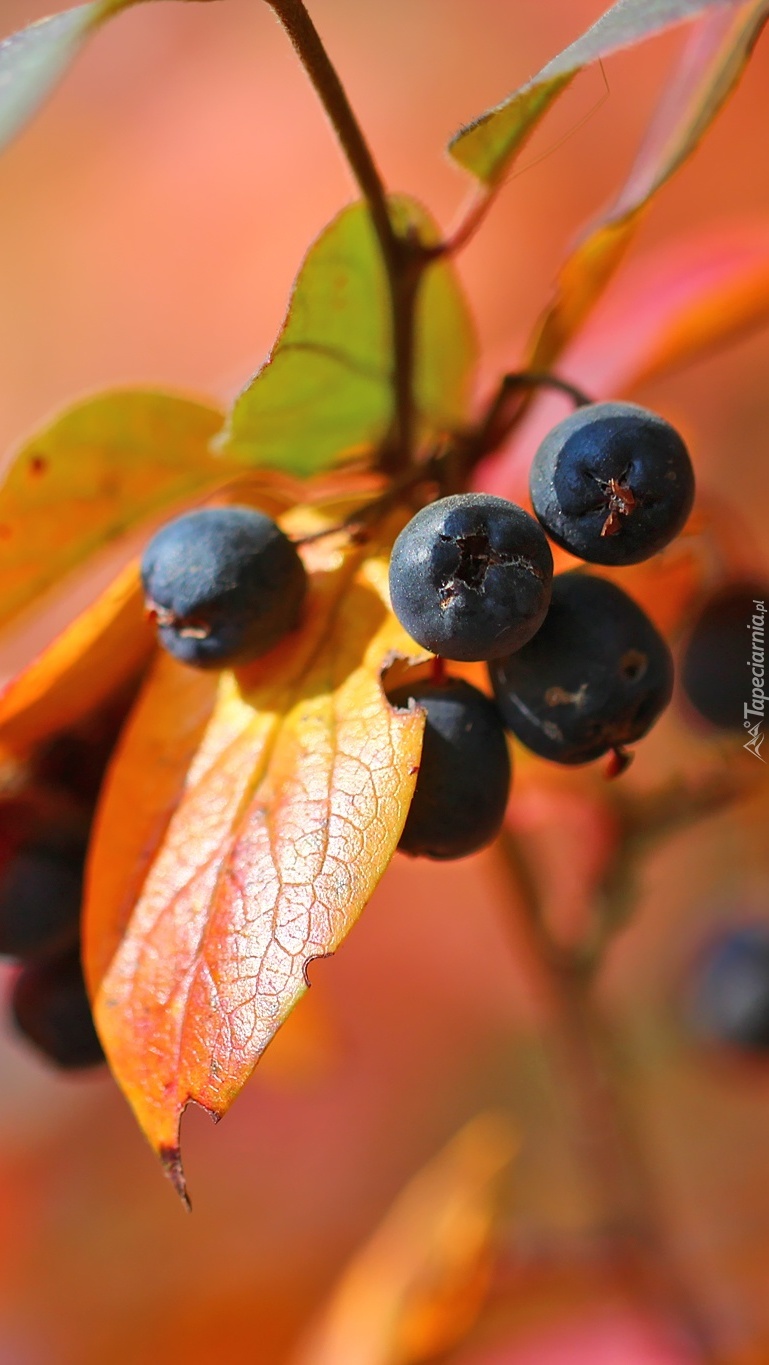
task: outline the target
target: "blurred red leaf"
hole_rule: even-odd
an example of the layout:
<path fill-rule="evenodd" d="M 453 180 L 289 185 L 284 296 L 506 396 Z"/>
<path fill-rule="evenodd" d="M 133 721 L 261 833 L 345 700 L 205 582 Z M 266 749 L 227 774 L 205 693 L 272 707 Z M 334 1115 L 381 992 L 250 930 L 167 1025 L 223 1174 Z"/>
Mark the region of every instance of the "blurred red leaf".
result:
<path fill-rule="evenodd" d="M 686 364 L 769 320 L 769 223 L 728 224 L 699 236 L 691 236 L 638 259 L 629 266 L 564 356 L 561 369 L 572 377 L 581 376 L 597 395 L 627 393 L 652 378 Z"/>
<path fill-rule="evenodd" d="M 574 249 L 559 273 L 555 296 L 541 320 L 530 353 L 528 367 L 534 370 L 549 369 L 582 324 L 620 261 L 648 203 L 694 149 L 738 81 L 769 14 L 767 0 L 733 0 L 713 7 L 696 25 L 686 45 L 679 67 L 669 82 L 631 173 L 616 201 Z"/>
<path fill-rule="evenodd" d="M 306 989 L 305 966 L 314 957 L 332 953 L 360 913 L 396 847 L 414 787 L 421 748 L 422 714 L 393 712 L 384 698 L 379 676 L 392 654 L 411 655 L 416 649 L 389 612 L 386 585 L 390 535 L 363 551 L 337 535 L 310 543 L 305 550 L 311 585 L 304 627 L 247 670 L 219 677 L 214 702 L 211 683 L 167 662 L 146 690 L 114 764 L 97 824 L 87 891 L 85 945 L 97 1023 L 114 1073 L 181 1194 L 185 1190 L 178 1144 L 180 1115 L 191 1099 L 219 1118 L 235 1098 L 272 1036 Z M 318 515 L 301 508 L 285 525 L 295 535 L 324 525 Z M 122 884 L 127 876 L 131 898 L 144 883 L 124 931 L 129 895 Z"/>
<path fill-rule="evenodd" d="M 650 1318 L 616 1310 L 607 1310 L 590 1317 L 544 1330 L 522 1342 L 519 1334 L 507 1345 L 461 1357 L 461 1365 L 695 1365 L 701 1357 L 675 1338 L 672 1332 Z"/>

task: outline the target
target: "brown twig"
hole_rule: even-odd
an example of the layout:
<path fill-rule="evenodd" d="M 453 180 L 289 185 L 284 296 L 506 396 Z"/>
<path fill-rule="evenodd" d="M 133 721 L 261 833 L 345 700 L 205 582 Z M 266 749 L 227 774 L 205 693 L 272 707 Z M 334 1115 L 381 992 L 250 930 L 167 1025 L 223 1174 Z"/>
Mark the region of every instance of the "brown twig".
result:
<path fill-rule="evenodd" d="M 593 965 L 555 943 L 548 933 L 536 880 L 514 837 L 506 831 L 497 844 L 497 866 L 506 884 L 508 908 L 514 919 L 517 954 L 525 953 L 527 973 L 543 1005 L 545 1043 L 554 1068 L 575 1154 L 580 1164 L 593 1211 L 595 1244 L 605 1275 L 628 1300 L 646 1311 L 676 1323 L 703 1365 L 715 1365 L 718 1358 L 709 1326 L 679 1269 L 660 1216 L 654 1178 L 625 1104 L 608 1035 L 592 999 Z"/>
<path fill-rule="evenodd" d="M 367 203 L 384 262 L 389 288 L 393 331 L 395 416 L 393 438 L 383 447 L 381 468 L 388 473 L 398 473 L 411 463 L 414 432 L 413 382 L 414 358 L 414 319 L 417 294 L 422 273 L 431 260 L 427 250 L 411 236 L 401 236 L 393 226 L 383 181 L 339 77 L 302 0 L 266 0 L 284 28 L 325 109 L 353 175 Z"/>
<path fill-rule="evenodd" d="M 523 414 L 528 397 L 532 391 L 538 388 L 548 388 L 568 396 L 576 407 L 591 405 L 595 401 L 578 386 L 550 372 L 528 371 L 507 373 L 502 379 L 497 392 L 488 408 L 478 434 L 485 447 L 484 454 L 494 449 L 510 434 L 513 427 Z"/>

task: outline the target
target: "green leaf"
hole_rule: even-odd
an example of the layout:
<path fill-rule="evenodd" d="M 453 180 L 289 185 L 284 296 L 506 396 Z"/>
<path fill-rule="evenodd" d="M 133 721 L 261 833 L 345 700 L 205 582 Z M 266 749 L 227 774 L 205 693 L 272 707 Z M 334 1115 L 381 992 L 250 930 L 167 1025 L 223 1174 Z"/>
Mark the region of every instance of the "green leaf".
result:
<path fill-rule="evenodd" d="M 103 546 L 182 499 L 204 496 L 231 478 L 233 468 L 210 454 L 210 440 L 221 425 L 221 413 L 188 399 L 158 392 L 136 390 L 108 393 L 89 399 L 65 412 L 23 446 L 9 463 L 0 484 L 0 579 L 3 585 L 0 625 L 4 623 Z"/>
<path fill-rule="evenodd" d="M 490 187 L 497 185 L 508 170 L 512 161 L 555 100 L 583 68 L 619 50 L 631 46 L 672 26 L 691 19 L 706 10 L 735 10 L 734 0 L 619 0 L 593 26 L 543 68 L 536 76 L 498 105 L 482 114 L 458 132 L 449 143 L 449 152 L 461 165 Z"/>
<path fill-rule="evenodd" d="M 624 186 L 614 202 L 576 246 L 559 272 L 554 297 L 538 326 L 528 363 L 535 369 L 549 368 L 578 330 L 622 258 L 649 202 L 692 152 L 740 78 L 757 39 L 769 16 L 769 0 L 747 0 L 717 7 L 694 28 L 672 79 L 668 81 L 640 152 Z"/>
<path fill-rule="evenodd" d="M 53 15 L 11 35 L 0 43 L 0 150 L 14 136 L 34 113 L 65 72 L 90 34 L 104 21 L 141 0 L 92 0 L 63 13 Z"/>
<path fill-rule="evenodd" d="M 271 355 L 234 404 L 228 426 L 218 444 L 228 454 L 247 463 L 272 466 L 300 475 L 309 475 L 369 450 L 385 437 L 393 415 L 393 353 L 389 293 L 379 248 L 366 205 L 357 202 L 341 212 L 312 245 L 297 277 L 284 323 Z M 417 303 L 415 401 L 424 435 L 455 429 L 466 420 L 476 345 L 471 318 L 452 267 L 442 260 L 428 268 Z M 401 197 L 391 203 L 394 224 L 402 233 L 409 224 L 428 242 L 437 240 L 437 232 L 422 208 Z"/>

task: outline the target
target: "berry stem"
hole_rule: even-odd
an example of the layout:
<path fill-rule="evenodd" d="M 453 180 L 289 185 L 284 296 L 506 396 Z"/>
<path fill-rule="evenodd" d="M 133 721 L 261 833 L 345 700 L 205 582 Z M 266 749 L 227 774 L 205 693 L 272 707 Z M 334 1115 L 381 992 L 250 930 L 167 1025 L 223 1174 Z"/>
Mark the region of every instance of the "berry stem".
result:
<path fill-rule="evenodd" d="M 464 209 L 460 211 L 459 221 L 443 240 L 428 248 L 430 258 L 434 260 L 456 255 L 471 241 L 484 222 L 488 212 L 495 200 L 500 186 L 498 185 L 490 189 L 484 188 L 473 191 Z"/>
<path fill-rule="evenodd" d="M 533 371 L 511 372 L 503 376 L 499 388 L 486 413 L 479 435 L 485 452 L 495 449 L 507 436 L 523 412 L 526 404 L 525 395 L 533 389 L 547 388 L 560 392 L 571 399 L 576 408 L 591 405 L 594 400 L 576 385 L 552 373 Z"/>
<path fill-rule="evenodd" d="M 447 679 L 446 659 L 438 655 L 434 655 L 432 660 L 431 667 L 431 681 L 435 684 L 441 685 L 445 683 Z"/>
<path fill-rule="evenodd" d="M 676 1325 L 702 1365 L 715 1365 L 718 1358 L 710 1329 L 678 1268 L 676 1253 L 671 1249 L 650 1164 L 625 1096 L 615 1045 L 591 995 L 595 972 L 581 958 L 558 945 L 548 933 L 535 879 L 514 837 L 506 830 L 497 842 L 497 873 L 503 881 L 518 960 L 524 964 L 532 995 L 538 1004 L 544 1043 L 554 1071 L 575 1155 L 580 1165 L 593 1214 L 592 1240 L 604 1275 L 624 1298 L 648 1314 Z"/>
<path fill-rule="evenodd" d="M 380 458 L 380 469 L 393 476 L 411 464 L 414 434 L 413 380 L 414 358 L 415 306 L 421 275 L 431 259 L 428 253 L 412 236 L 401 236 L 392 225 L 384 183 L 343 86 L 311 18 L 302 0 L 266 0 L 282 25 L 329 118 L 351 171 L 367 204 L 378 240 L 388 280 L 393 330 L 395 416 L 392 437 L 385 445 Z"/>

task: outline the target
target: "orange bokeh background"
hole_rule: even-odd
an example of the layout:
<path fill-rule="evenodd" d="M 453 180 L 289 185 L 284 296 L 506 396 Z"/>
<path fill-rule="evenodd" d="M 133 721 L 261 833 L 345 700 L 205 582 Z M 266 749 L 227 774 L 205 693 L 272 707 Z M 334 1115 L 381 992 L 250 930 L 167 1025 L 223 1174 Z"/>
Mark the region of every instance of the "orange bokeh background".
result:
<path fill-rule="evenodd" d="M 447 869 L 397 859 L 343 952 L 314 968 L 312 990 L 219 1130 L 190 1112 L 183 1137 L 195 1215 L 184 1217 L 110 1079 L 61 1080 L 4 1030 L 0 1053 L 0 1362 L 20 1365 L 94 1365 L 101 1361 L 284 1362 L 344 1263 L 412 1172 L 469 1116 L 490 1103 L 513 1111 L 525 1136 L 515 1189 L 517 1239 L 532 1247 L 552 1228 L 573 1234 L 587 1214 L 530 1028 L 535 1010 L 522 964 L 509 946 L 493 865 L 485 854 Z M 109 385 L 149 381 L 226 400 L 259 364 L 279 327 L 291 281 L 306 245 L 353 191 L 328 128 L 268 8 L 250 0 L 224 4 L 139 6 L 100 32 L 50 103 L 0 161 L 0 439 L 5 450 L 72 398 Z M 637 1048 L 631 1087 L 655 1160 L 674 1239 L 714 1312 L 738 1344 L 754 1330 L 768 1331 L 769 1077 L 708 1067 L 678 1040 L 668 1007 L 686 963 L 709 926 L 745 907 L 769 917 L 766 810 L 754 806 L 675 838 L 647 868 L 639 916 L 610 959 L 605 992 Z M 451 130 L 527 78 L 602 11 L 600 0 L 318 0 L 310 6 L 392 187 L 415 193 L 449 226 L 468 186 L 441 151 Z M 622 179 L 681 37 L 674 34 L 611 61 L 581 78 L 531 145 L 486 226 L 459 263 L 483 340 L 483 384 L 516 362 L 567 243 Z M 757 572 L 769 568 L 769 329 L 646 389 L 638 396 L 681 424 L 690 440 L 703 484 L 738 505 L 757 542 Z M 637 242 L 639 254 L 706 226 L 769 220 L 765 130 L 769 105 L 769 39 L 764 38 L 734 99 L 694 158 L 660 196 Z M 697 746 L 678 710 L 641 749 L 632 781 L 643 782 L 693 761 Z M 46 13 L 45 0 L 3 0 L 0 36 Z"/>

